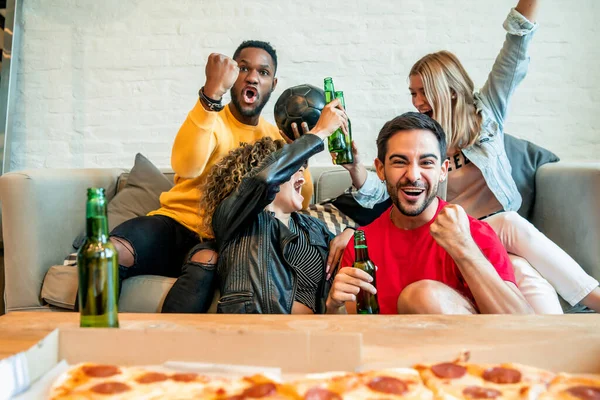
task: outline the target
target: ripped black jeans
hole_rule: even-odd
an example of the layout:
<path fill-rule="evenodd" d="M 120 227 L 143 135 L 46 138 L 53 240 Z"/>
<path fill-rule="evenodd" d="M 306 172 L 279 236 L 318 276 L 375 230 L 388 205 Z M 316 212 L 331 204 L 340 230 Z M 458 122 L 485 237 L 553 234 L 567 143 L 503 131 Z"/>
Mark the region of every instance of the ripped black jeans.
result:
<path fill-rule="evenodd" d="M 119 265 L 119 288 L 123 280 L 140 275 L 157 275 L 178 278 L 163 302 L 162 312 L 181 313 L 199 313 L 206 312 L 211 304 L 216 287 L 215 266 L 207 263 L 198 263 L 191 261 L 192 256 L 199 251 L 208 249 L 216 252 L 216 241 L 200 241 L 197 234 L 171 218 L 159 215 L 138 217 L 127 221 L 118 226 L 109 235 L 129 243 L 133 249 L 134 264 L 129 267 Z"/>

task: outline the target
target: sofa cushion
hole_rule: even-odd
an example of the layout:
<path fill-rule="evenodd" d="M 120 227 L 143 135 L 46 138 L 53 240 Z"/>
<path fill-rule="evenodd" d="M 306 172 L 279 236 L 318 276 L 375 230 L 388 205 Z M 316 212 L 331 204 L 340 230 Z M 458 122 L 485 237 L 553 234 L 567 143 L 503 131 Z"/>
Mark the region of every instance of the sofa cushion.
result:
<path fill-rule="evenodd" d="M 144 312 L 151 313 L 160 312 L 164 299 L 174 282 L 174 278 L 150 275 L 141 275 L 124 280 L 119 303 L 119 312 Z M 50 305 L 60 308 L 74 310 L 78 287 L 78 275 L 76 266 L 57 265 L 50 268 L 43 282 L 41 295 L 43 300 Z"/>
<path fill-rule="evenodd" d="M 523 217 L 529 220 L 531 218 L 535 200 L 535 176 L 538 168 L 549 162 L 555 162 L 559 161 L 559 157 L 549 151 L 526 140 L 517 138 L 506 133 L 504 141 L 506 151 L 512 170 L 512 176 L 522 197 L 522 204 L 518 212 Z"/>
<path fill-rule="evenodd" d="M 119 302 L 119 312 L 144 313 L 160 313 L 165 298 L 176 279 L 168 277 L 149 275 L 140 275 L 124 280 Z M 78 276 L 76 266 L 58 265 L 50 268 L 43 282 L 41 297 L 46 303 L 61 309 L 74 310 L 78 287 Z M 215 313 L 220 294 L 216 291 L 208 313 Z"/>
<path fill-rule="evenodd" d="M 47 303 L 53 306 L 66 309 L 74 310 L 74 306 L 77 294 L 78 284 L 78 276 L 76 267 L 69 265 L 57 265 L 49 268 L 42 285 L 41 298 Z"/>
<path fill-rule="evenodd" d="M 164 174 L 145 157 L 139 153 L 136 155 L 134 165 L 126 179 L 120 179 L 117 188 L 117 193 L 113 199 L 109 202 L 107 209 L 109 228 L 109 232 L 122 223 L 133 218 L 144 215 L 160 207 L 159 197 L 161 193 L 170 190 L 174 184 Z M 73 242 L 73 246 L 76 250 L 82 245 L 86 235 L 82 232 Z"/>
<path fill-rule="evenodd" d="M 119 312 L 135 312 L 160 313 L 165 298 L 176 279 L 174 278 L 151 275 L 140 275 L 124 280 L 119 303 Z"/>

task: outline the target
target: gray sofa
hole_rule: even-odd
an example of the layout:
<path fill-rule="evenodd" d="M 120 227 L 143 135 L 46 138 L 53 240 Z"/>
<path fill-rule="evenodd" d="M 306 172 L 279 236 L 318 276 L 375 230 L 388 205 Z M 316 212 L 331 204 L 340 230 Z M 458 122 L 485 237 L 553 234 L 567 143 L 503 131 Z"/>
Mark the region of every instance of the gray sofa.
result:
<path fill-rule="evenodd" d="M 44 303 L 41 296 L 42 284 L 49 268 L 62 263 L 66 255 L 73 251 L 72 244 L 74 238 L 82 231 L 85 221 L 85 188 L 92 186 L 106 187 L 109 193 L 114 193 L 120 176 L 125 173 L 125 169 L 41 169 L 7 173 L 0 177 L 0 196 L 4 245 L 5 271 L 5 300 L 7 312 L 19 310 L 50 310 L 57 309 Z M 589 274 L 600 280 L 600 163 L 576 163 L 560 162 L 545 165 L 538 170 L 536 177 L 536 195 L 532 221 L 538 228 L 575 258 Z M 158 312 L 163 300 L 174 280 L 170 278 L 151 276 L 140 276 L 125 281 L 120 300 L 120 312 Z M 337 196 L 350 185 L 348 174 L 339 167 L 311 167 L 315 188 L 314 202 Z"/>

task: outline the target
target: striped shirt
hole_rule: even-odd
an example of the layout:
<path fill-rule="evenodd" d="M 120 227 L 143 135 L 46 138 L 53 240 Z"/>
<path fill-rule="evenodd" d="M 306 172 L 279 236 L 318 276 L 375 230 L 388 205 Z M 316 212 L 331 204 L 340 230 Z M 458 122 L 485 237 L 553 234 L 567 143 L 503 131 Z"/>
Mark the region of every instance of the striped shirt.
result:
<path fill-rule="evenodd" d="M 302 229 L 290 218 L 289 223 L 289 228 L 291 232 L 298 235 L 297 239 L 291 242 L 287 246 L 289 250 L 287 256 L 288 260 L 296 272 L 298 279 L 295 301 L 301 303 L 309 308 L 316 313 L 316 304 L 317 292 L 319 285 L 324 278 L 325 265 L 319 254 L 318 250 L 310 244 L 307 232 Z"/>

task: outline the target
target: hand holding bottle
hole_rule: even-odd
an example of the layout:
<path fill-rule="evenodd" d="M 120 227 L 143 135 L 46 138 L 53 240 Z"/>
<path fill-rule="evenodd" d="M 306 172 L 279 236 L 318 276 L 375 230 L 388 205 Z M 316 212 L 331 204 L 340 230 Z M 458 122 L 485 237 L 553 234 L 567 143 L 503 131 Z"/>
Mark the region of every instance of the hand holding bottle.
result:
<path fill-rule="evenodd" d="M 348 134 L 348 118 L 339 100 L 335 99 L 324 107 L 321 113 L 321 115 L 315 126 L 309 133 L 317 135 L 322 139 L 329 137 L 332 134 L 340 127 L 345 134 Z"/>

